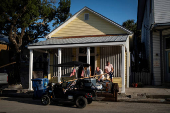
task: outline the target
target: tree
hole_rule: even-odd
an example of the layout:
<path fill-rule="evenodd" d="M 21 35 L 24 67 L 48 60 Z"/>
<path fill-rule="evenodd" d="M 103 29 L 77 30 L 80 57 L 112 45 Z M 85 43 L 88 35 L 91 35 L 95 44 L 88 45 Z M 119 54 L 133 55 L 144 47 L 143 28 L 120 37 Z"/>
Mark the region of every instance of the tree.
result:
<path fill-rule="evenodd" d="M 4 34 L 4 35 L 8 36 L 9 40 L 11 43 L 10 48 L 15 51 L 14 52 L 13 58 L 15 58 L 14 61 L 17 61 L 16 66 L 14 66 L 14 70 L 15 70 L 13 75 L 15 80 L 11 80 L 15 82 L 12 83 L 16 83 L 20 82 L 20 70 L 21 52 L 26 46 L 27 45 L 34 42 L 37 42 L 39 37 L 43 37 L 45 35 L 50 31 L 49 24 L 51 22 L 53 22 L 53 25 L 57 25 L 65 21 L 70 15 L 71 17 L 70 10 L 70 4 L 71 4 L 70 0 L 62 0 L 58 3 L 58 7 L 55 6 L 56 4 L 55 0 L 1 0 L 0 3 L 0 34 Z"/>
<path fill-rule="evenodd" d="M 131 52 L 134 56 L 135 60 L 134 65 L 135 66 L 131 68 L 135 70 L 133 71 L 138 71 L 143 68 L 139 67 L 141 66 L 140 62 L 141 64 L 141 57 L 140 59 L 139 55 L 142 51 L 142 46 L 143 48 L 141 41 L 141 31 L 137 29 L 137 22 L 136 24 L 134 20 L 128 20 L 124 22 L 123 22 L 122 26 L 130 30 L 134 33 L 132 44 L 133 46 L 132 45 L 130 49 L 131 51 Z"/>
<path fill-rule="evenodd" d="M 55 19 L 54 25 L 61 23 L 67 19 L 70 15 L 69 10 L 70 12 L 70 0 L 60 0 L 58 7 L 57 9 L 55 6 L 55 1 L 53 0 L 1 0 L 0 3 L 0 33 L 8 36 L 10 41 L 14 46 L 17 53 L 21 52 L 21 47 L 23 43 L 23 39 L 25 43 L 23 46 L 34 41 L 39 37 L 41 36 L 41 37 L 48 33 L 50 31 L 48 23 Z"/>

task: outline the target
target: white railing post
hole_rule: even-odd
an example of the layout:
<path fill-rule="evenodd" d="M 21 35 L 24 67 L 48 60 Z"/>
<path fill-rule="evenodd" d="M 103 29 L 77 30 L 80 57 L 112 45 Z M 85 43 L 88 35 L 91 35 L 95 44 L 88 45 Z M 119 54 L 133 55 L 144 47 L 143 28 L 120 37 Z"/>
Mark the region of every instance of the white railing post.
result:
<path fill-rule="evenodd" d="M 58 48 L 58 64 L 61 64 L 61 48 Z M 58 67 L 58 83 L 61 82 L 61 67 Z"/>
<path fill-rule="evenodd" d="M 122 89 L 121 93 L 125 93 L 125 46 L 123 44 L 122 49 L 122 76 L 121 74 L 122 80 Z"/>
<path fill-rule="evenodd" d="M 29 66 L 29 90 L 32 90 L 32 80 L 33 66 L 33 50 L 31 48 L 30 53 Z"/>

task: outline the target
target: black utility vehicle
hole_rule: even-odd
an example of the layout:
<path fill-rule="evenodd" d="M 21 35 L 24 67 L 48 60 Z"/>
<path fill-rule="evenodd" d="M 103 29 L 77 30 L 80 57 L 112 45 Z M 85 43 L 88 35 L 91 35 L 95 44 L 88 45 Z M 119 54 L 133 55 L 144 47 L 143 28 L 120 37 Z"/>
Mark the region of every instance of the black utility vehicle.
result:
<path fill-rule="evenodd" d="M 79 108 L 83 108 L 88 104 L 92 103 L 92 98 L 94 94 L 94 92 L 91 88 L 91 86 L 92 84 L 93 85 L 90 80 L 85 80 L 78 77 L 78 78 L 73 80 L 71 83 L 65 82 L 65 80 L 63 80 L 61 84 L 57 83 L 53 85 L 51 82 L 47 87 L 46 93 L 42 96 L 41 101 L 43 105 L 46 105 L 50 104 L 51 101 L 58 102 L 69 101 L 74 103 Z M 90 65 L 80 62 L 75 61 L 71 62 L 55 65 L 57 67 L 76 67 L 78 66 L 80 70 L 81 69 L 83 69 L 79 67 L 87 67 Z M 86 85 L 89 84 L 91 84 L 90 85 Z"/>

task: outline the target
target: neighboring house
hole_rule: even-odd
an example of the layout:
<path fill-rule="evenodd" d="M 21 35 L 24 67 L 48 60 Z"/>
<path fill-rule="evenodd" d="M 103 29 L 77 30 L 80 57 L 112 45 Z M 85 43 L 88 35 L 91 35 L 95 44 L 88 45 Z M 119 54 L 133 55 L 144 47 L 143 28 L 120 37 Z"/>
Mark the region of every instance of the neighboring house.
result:
<path fill-rule="evenodd" d="M 153 85 L 162 85 L 165 83 L 170 83 L 170 0 L 138 0 L 138 8 L 137 23 L 138 29 L 141 29 L 141 40 L 145 45 L 145 51 L 144 58 L 149 60 L 148 61 L 147 64 L 149 65 L 148 68 L 150 69 L 152 81 L 151 81 Z"/>
<path fill-rule="evenodd" d="M 132 38 L 133 33 L 125 28 L 109 19 L 85 6 L 84 8 L 79 11 L 59 26 L 46 36 L 47 40 L 29 45 L 27 49 L 30 49 L 30 69 L 29 73 L 30 79 L 29 78 L 30 83 L 29 87 L 31 90 L 32 86 L 31 82 L 33 67 L 33 50 L 41 50 L 48 51 L 49 65 L 53 65 L 71 61 L 80 61 L 89 63 L 91 66 L 91 75 L 93 75 L 96 67 L 99 66 L 103 71 L 106 64 L 106 61 L 110 61 L 114 68 L 115 69 L 114 74 L 113 82 L 117 82 L 121 88 L 122 86 L 122 93 L 126 92 L 125 91 L 125 85 L 129 88 L 129 68 L 130 64 L 129 61 L 130 57 L 129 46 L 129 38 Z M 69 76 L 71 72 L 71 68 L 65 68 L 55 67 L 49 66 L 48 70 L 48 78 L 53 82 L 57 80 L 60 82 L 61 80 L 61 76 L 64 77 Z"/>
<path fill-rule="evenodd" d="M 1 61 L 0 62 L 0 66 L 1 66 L 5 65 L 9 63 L 9 42 L 8 37 L 1 34 L 0 35 L 0 57 Z"/>

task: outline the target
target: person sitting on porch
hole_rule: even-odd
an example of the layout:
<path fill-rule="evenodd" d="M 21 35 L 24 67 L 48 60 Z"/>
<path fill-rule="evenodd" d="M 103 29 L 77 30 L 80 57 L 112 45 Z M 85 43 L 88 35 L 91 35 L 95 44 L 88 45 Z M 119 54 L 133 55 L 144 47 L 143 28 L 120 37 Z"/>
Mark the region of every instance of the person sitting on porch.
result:
<path fill-rule="evenodd" d="M 112 82 L 112 77 L 114 69 L 113 70 L 113 65 L 109 63 L 111 62 L 107 61 L 106 64 L 105 69 L 105 73 L 109 74 L 109 75 Z"/>
<path fill-rule="evenodd" d="M 104 74 L 102 73 L 104 72 L 100 69 L 98 68 L 100 67 L 96 67 L 95 74 L 96 75 Z M 104 75 L 100 75 L 102 76 L 98 76 L 98 81 L 103 81 L 104 79 Z"/>

